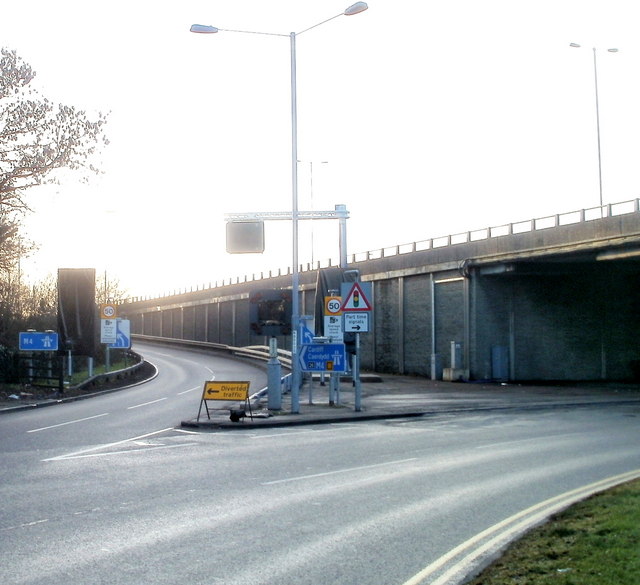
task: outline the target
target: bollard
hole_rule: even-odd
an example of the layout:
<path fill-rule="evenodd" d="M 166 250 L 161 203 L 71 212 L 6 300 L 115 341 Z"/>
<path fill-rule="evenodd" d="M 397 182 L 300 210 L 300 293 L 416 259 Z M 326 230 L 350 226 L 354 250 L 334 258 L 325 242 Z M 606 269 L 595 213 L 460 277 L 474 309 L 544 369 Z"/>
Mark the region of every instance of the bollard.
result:
<path fill-rule="evenodd" d="M 281 365 L 278 358 L 277 347 L 277 338 L 271 337 L 269 344 L 269 359 L 267 363 L 268 385 L 268 410 L 281 410 L 282 406 L 281 373 Z"/>
<path fill-rule="evenodd" d="M 362 395 L 360 373 L 359 354 L 357 353 L 353 355 L 353 365 L 352 369 L 353 373 L 353 379 L 355 391 L 354 402 L 354 410 L 359 413 L 362 409 L 361 403 Z"/>
<path fill-rule="evenodd" d="M 338 387 L 339 383 L 339 375 L 336 380 L 336 376 L 333 372 L 330 374 L 329 385 L 330 383 L 329 390 L 329 405 L 334 406 L 339 403 L 339 391 Z"/>

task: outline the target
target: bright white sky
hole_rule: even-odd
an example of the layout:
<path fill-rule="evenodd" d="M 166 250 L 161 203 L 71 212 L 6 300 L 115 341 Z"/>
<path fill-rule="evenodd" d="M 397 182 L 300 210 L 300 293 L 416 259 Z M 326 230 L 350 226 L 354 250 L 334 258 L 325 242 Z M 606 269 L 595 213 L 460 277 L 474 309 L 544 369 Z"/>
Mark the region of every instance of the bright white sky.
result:
<path fill-rule="evenodd" d="M 447 0 L 371 0 L 368 12 L 334 20 L 297 37 L 299 137 L 299 208 L 321 210 L 348 205 L 348 254 L 593 206 L 599 204 L 593 49 L 597 46 L 604 203 L 624 201 L 640 196 L 640 43 L 633 0 Z M 267 250 L 263 255 L 228 255 L 225 251 L 225 212 L 291 210 L 290 50 L 288 38 L 228 33 L 197 35 L 188 32 L 191 24 L 276 33 L 298 32 L 343 11 L 350 3 L 339 0 L 113 0 L 105 4 L 76 0 L 23 0 L 4 3 L 0 20 L 0 45 L 13 49 L 37 71 L 37 85 L 48 98 L 95 111 L 111 112 L 107 130 L 111 144 L 101 161 L 105 174 L 83 187 L 72 181 L 28 193 L 36 213 L 28 220 L 31 234 L 42 250 L 22 267 L 34 279 L 63 267 L 93 267 L 118 279 L 132 296 L 153 295 L 255 272 L 274 270 L 291 265 L 291 235 L 288 221 L 266 224 Z M 338 222 L 300 222 L 300 260 L 305 262 L 314 259 L 338 258 Z M 313 195 L 311 199 L 309 168 L 313 160 Z M 582 49 L 569 48 L 570 41 L 582 44 Z"/>

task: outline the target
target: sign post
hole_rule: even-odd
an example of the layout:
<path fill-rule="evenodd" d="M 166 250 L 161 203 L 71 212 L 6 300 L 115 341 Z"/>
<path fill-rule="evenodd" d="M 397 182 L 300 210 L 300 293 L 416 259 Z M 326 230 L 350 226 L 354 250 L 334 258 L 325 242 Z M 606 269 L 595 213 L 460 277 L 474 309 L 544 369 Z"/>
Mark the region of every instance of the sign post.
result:
<path fill-rule="evenodd" d="M 99 308 L 100 324 L 100 341 L 102 344 L 106 344 L 105 351 L 105 367 L 106 371 L 110 371 L 110 345 L 116 343 L 117 339 L 117 305 L 110 303 L 102 303 Z"/>
<path fill-rule="evenodd" d="M 353 367 L 352 367 L 355 390 L 355 403 L 354 408 L 356 412 L 361 410 L 360 354 L 360 332 L 369 332 L 369 316 L 373 310 L 373 287 L 371 282 L 361 282 L 357 281 L 352 283 L 342 283 L 342 296 L 344 299 L 342 306 L 342 310 L 345 318 L 345 331 L 355 332 L 355 354 L 353 358 Z"/>

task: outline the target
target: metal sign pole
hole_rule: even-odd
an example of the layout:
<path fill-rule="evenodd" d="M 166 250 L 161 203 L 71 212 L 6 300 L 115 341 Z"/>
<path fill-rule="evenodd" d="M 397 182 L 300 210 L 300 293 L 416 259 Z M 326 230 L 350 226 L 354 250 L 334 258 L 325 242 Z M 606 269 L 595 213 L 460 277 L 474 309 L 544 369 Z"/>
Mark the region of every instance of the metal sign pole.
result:
<path fill-rule="evenodd" d="M 355 350 L 353 372 L 353 378 L 355 386 L 355 392 L 354 409 L 357 413 L 361 411 L 361 391 L 360 368 L 360 333 L 355 333 Z"/>

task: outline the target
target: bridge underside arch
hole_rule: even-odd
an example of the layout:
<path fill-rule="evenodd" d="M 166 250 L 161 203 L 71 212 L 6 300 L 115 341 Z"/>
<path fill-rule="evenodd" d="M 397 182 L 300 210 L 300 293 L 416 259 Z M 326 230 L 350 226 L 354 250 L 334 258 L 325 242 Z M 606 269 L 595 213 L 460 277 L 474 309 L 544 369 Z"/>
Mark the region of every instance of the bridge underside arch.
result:
<path fill-rule="evenodd" d="M 472 271 L 471 320 L 471 370 L 477 378 L 500 379 L 507 378 L 513 381 L 542 380 L 622 380 L 637 379 L 640 375 L 640 337 L 637 332 L 640 325 L 640 262 L 629 260 L 588 262 L 579 260 L 565 260 L 520 262 L 485 267 Z"/>

